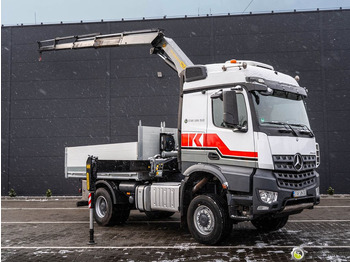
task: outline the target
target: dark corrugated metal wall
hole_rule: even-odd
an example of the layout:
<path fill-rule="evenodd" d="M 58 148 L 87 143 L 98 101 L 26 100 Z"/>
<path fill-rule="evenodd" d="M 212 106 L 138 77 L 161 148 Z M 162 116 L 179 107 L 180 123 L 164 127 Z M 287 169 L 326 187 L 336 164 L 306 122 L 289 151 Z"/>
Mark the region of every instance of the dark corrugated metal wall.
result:
<path fill-rule="evenodd" d="M 300 84 L 309 88 L 308 109 L 311 124 L 321 148 L 321 191 L 325 192 L 330 185 L 334 188 L 336 193 L 349 193 L 350 177 L 347 171 L 347 162 L 350 157 L 349 89 L 350 75 L 350 10 L 271 14 L 132 21 L 27 26 L 23 27 L 2 27 L 2 195 L 6 195 L 10 188 L 14 188 L 19 195 L 44 195 L 49 187 L 55 195 L 76 194 L 80 185 L 78 181 L 64 179 L 64 146 L 137 141 L 137 126 L 140 119 L 144 125 L 157 125 L 166 120 L 167 126 L 176 127 L 179 83 L 177 75 L 156 56 L 149 55 L 149 47 L 138 47 L 91 50 L 80 50 L 45 53 L 39 63 L 36 41 L 61 36 L 83 34 L 98 32 L 109 33 L 152 28 L 164 28 L 167 36 L 173 38 L 195 64 L 227 61 L 232 58 L 258 61 L 273 65 L 277 71 L 301 77 Z M 157 72 L 162 72 L 163 78 L 157 78 Z"/>

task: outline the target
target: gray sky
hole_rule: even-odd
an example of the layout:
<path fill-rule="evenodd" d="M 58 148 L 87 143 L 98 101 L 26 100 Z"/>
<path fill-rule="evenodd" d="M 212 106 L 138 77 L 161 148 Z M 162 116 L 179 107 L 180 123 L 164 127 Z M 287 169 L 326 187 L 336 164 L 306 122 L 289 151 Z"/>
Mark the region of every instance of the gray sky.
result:
<path fill-rule="evenodd" d="M 332 9 L 341 7 L 346 8 L 350 8 L 350 0 L 151 0 L 101 0 L 99 1 L 93 0 L 1 0 L 1 23 L 7 25 L 44 23 L 57 23 L 61 21 L 65 22 L 94 21 L 104 20 L 137 19 L 144 17 L 149 18 L 157 18 L 166 15 L 170 17 L 188 15 L 225 14 L 229 12 L 233 14 L 245 12 L 245 13 L 254 12 L 286 11 L 299 10 Z"/>

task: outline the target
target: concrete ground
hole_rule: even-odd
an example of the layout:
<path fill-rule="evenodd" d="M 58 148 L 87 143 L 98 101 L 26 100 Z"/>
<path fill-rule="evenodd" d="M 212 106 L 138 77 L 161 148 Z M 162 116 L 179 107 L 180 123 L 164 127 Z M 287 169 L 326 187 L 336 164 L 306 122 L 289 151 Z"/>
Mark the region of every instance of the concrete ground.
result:
<path fill-rule="evenodd" d="M 292 216 L 284 228 L 272 233 L 259 233 L 250 223 L 246 222 L 234 225 L 230 239 L 218 246 L 205 246 L 197 243 L 191 236 L 187 229 L 180 229 L 178 214 L 168 219 L 149 221 L 145 215 L 137 211 L 133 211 L 127 223 L 123 226 L 105 227 L 95 226 L 95 245 L 88 245 L 89 237 L 89 211 L 87 207 L 76 207 L 77 198 L 53 198 L 49 199 L 31 198 L 3 198 L 1 202 L 1 261 L 88 261 L 92 260 L 105 261 L 291 261 L 291 252 L 294 247 L 302 246 L 306 252 L 305 261 L 350 261 L 350 196 L 336 196 L 334 197 L 323 197 L 319 206 L 312 210 L 305 210 L 300 214 Z"/>

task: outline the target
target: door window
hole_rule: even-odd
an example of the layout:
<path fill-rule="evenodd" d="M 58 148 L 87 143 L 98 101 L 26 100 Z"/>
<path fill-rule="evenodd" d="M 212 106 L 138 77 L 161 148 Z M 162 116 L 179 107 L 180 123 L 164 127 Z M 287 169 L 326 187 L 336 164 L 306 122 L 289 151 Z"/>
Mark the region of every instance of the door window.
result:
<path fill-rule="evenodd" d="M 223 106 L 223 102 L 221 98 L 216 98 L 212 99 L 212 108 L 213 124 L 218 127 L 222 127 L 226 128 L 225 124 L 223 120 L 223 112 L 224 114 Z M 243 94 L 238 93 L 236 97 L 237 97 L 238 116 L 239 120 L 239 125 L 242 126 L 246 126 L 247 128 L 248 119 L 245 101 L 244 96 Z"/>

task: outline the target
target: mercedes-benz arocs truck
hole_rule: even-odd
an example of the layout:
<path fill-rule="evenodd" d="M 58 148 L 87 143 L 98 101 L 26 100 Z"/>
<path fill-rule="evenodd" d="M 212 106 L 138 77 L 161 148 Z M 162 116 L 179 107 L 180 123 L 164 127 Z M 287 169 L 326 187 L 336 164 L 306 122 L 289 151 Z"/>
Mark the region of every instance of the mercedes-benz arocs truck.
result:
<path fill-rule="evenodd" d="M 307 96 L 307 89 L 299 86 L 295 78 L 276 71 L 269 65 L 252 61 L 230 60 L 222 63 L 202 65 L 194 65 L 172 39 L 165 37 L 162 30 L 154 29 L 117 34 L 62 37 L 39 42 L 39 52 L 70 49 L 116 47 L 135 45 L 150 45 L 152 54 L 157 54 L 179 74 L 180 82 L 178 128 L 167 128 L 163 122 L 160 127 L 138 126 L 138 142 L 75 147 L 66 147 L 65 166 L 66 177 L 85 179 L 88 189 L 93 182 L 95 187 L 95 221 L 101 225 L 124 224 L 133 208 L 146 213 L 150 217 L 168 217 L 180 211 L 182 225 L 187 225 L 192 235 L 199 243 L 216 244 L 229 235 L 235 222 L 250 221 L 258 230 L 271 231 L 282 228 L 287 222 L 289 215 L 300 213 L 303 209 L 311 209 L 320 202 L 319 175 L 316 170 L 320 162 L 320 152 L 309 123 L 304 100 Z M 91 181 L 93 174 L 97 181 Z"/>

